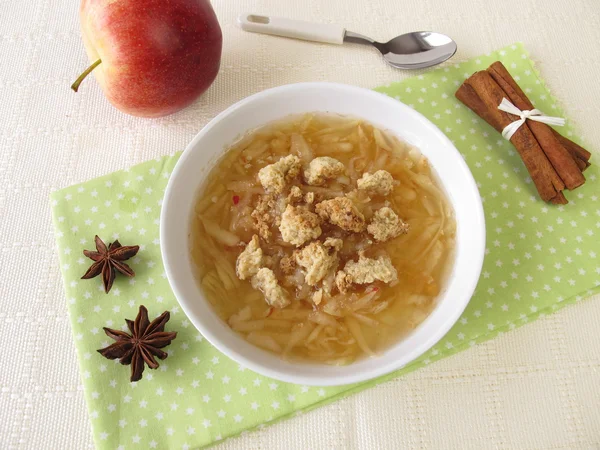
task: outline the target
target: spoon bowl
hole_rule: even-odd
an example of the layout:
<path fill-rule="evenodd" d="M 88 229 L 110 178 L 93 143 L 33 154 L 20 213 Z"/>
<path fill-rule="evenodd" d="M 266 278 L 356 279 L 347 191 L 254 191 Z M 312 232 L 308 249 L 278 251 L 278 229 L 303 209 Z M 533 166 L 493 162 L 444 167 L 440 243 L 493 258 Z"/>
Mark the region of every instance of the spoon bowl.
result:
<path fill-rule="evenodd" d="M 439 33 L 426 31 L 414 32 L 401 35 L 396 37 L 385 43 L 377 42 L 365 37 L 352 32 L 346 31 L 344 38 L 344 42 L 366 43 L 371 44 L 380 51 L 385 61 L 393 67 L 403 69 L 417 69 L 429 67 L 438 64 L 447 60 L 454 55 L 457 49 L 457 45 L 450 37 Z"/>

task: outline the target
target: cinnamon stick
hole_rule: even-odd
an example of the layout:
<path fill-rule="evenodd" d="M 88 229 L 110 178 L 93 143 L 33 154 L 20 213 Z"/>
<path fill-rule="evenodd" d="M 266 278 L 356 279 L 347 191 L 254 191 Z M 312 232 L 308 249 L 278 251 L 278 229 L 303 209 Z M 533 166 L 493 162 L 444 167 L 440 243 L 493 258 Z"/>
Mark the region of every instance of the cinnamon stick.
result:
<path fill-rule="evenodd" d="M 574 159 L 584 160 L 587 168 L 590 164 L 588 162 L 591 156 L 591 153 L 567 138 L 559 134 L 556 130 L 552 129 L 553 133 L 565 148 L 573 155 Z M 533 107 L 527 96 L 501 62 L 497 61 L 490 66 L 490 69 L 493 68 L 500 73 L 504 73 L 504 78 L 518 94 L 521 97 L 529 103 L 528 109 L 532 109 Z"/>
<path fill-rule="evenodd" d="M 590 166 L 589 160 L 591 157 L 591 153 L 585 149 L 574 142 L 558 133 L 556 130 L 552 129 L 553 133 L 556 137 L 561 143 L 571 154 L 578 164 L 580 168 L 583 166 L 582 170 Z"/>
<path fill-rule="evenodd" d="M 489 113 L 485 104 L 471 86 L 465 82 L 459 88 L 455 94 L 455 97 L 486 121 L 488 124 L 495 128 L 497 132 L 502 132 L 502 128 L 499 123 L 495 122 L 493 116 Z"/>
<path fill-rule="evenodd" d="M 536 139 L 557 173 L 564 183 L 567 189 L 572 190 L 580 186 L 585 182 L 585 178 L 575 160 L 569 152 L 556 137 L 551 128 L 546 124 L 531 120 L 526 123 Z M 525 94 L 516 83 L 510 74 L 502 63 L 498 61 L 490 66 L 487 71 L 505 93 L 507 97 L 515 106 L 521 110 L 528 110 L 535 109 L 533 105 Z"/>
<path fill-rule="evenodd" d="M 477 95 L 470 86 L 463 84 L 456 93 L 455 95 L 458 99 L 499 132 L 501 133 L 503 129 L 499 124 L 494 122 L 487 110 L 486 106 Z M 573 156 L 576 161 L 581 168 L 586 168 L 590 165 L 588 161 L 591 155 L 588 151 L 566 138 L 559 134 L 556 130 L 552 129 L 554 135 L 561 143 Z"/>
<path fill-rule="evenodd" d="M 565 185 L 539 144 L 529 127 L 529 123 L 524 123 L 515 133 L 510 140 L 518 151 L 543 201 L 563 204 L 567 201 L 561 191 L 565 188 Z M 501 130 L 514 121 L 514 117 L 502 111 L 497 108 L 506 94 L 488 72 L 482 71 L 476 73 L 466 80 L 456 93 L 457 98 L 464 103 L 497 129 Z"/>

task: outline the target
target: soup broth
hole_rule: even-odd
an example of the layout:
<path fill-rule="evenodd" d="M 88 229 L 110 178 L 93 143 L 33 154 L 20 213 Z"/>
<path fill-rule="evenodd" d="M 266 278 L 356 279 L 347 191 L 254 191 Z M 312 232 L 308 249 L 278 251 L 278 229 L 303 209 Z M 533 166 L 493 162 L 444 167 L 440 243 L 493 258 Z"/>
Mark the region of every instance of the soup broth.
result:
<path fill-rule="evenodd" d="M 230 148 L 212 169 L 198 197 L 192 222 L 190 246 L 200 286 L 219 316 L 234 330 L 251 343 L 289 359 L 336 364 L 347 364 L 365 355 L 375 355 L 400 340 L 430 315 L 452 264 L 456 229 L 453 211 L 427 160 L 417 149 L 361 120 L 333 115 L 309 114 L 290 118 L 255 130 Z"/>

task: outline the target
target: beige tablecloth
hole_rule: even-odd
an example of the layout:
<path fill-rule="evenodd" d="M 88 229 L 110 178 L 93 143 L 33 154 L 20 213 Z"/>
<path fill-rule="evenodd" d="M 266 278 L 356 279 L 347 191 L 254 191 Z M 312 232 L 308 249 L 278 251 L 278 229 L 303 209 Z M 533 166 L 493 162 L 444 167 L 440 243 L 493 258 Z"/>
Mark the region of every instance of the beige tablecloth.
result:
<path fill-rule="evenodd" d="M 109 105 L 93 79 L 87 80 L 78 95 L 71 92 L 68 87 L 87 61 L 80 39 L 76 0 L 34 0 L 23 2 L 0 0 L 0 427 L 0 448 L 60 449 L 93 447 L 54 246 L 48 195 L 51 190 L 182 149 L 210 118 L 240 98 L 266 88 L 292 82 L 326 80 L 373 87 L 411 75 L 385 66 L 376 52 L 359 46 L 328 46 L 249 34 L 239 31 L 234 20 L 242 10 L 338 24 L 381 40 L 409 30 L 433 29 L 450 34 L 459 44 L 456 60 L 463 60 L 519 40 L 525 43 L 549 84 L 583 134 L 591 149 L 600 150 L 600 49 L 600 2 L 596 0 L 496 0 L 490 1 L 460 0 L 316 0 L 285 2 L 278 0 L 214 0 L 225 37 L 221 73 L 205 97 L 183 112 L 160 120 L 145 120 L 124 116 Z M 420 371 L 297 418 L 223 443 L 221 448 L 311 449 L 316 448 L 600 448 L 600 298 L 586 301 Z"/>

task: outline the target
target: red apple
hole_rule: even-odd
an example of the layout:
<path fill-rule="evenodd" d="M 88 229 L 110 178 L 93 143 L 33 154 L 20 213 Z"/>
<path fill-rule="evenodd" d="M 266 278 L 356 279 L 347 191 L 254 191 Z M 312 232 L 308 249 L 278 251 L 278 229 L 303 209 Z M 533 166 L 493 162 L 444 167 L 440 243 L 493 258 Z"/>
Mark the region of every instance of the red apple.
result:
<path fill-rule="evenodd" d="M 84 44 L 92 64 L 72 86 L 76 92 L 79 84 L 92 70 L 109 101 L 120 110 L 136 116 L 157 117 L 173 113 L 189 105 L 211 85 L 219 70 L 222 45 L 222 36 L 220 27 L 209 0 L 81 0 L 80 15 Z"/>

